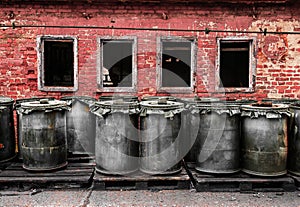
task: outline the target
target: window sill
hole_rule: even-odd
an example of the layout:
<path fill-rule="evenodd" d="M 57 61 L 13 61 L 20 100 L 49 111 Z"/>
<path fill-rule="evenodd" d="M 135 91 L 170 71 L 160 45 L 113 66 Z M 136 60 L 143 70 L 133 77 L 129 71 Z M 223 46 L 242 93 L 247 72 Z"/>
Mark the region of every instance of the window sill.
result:
<path fill-rule="evenodd" d="M 160 93 L 165 93 L 180 94 L 191 94 L 195 91 L 192 90 L 194 89 L 190 87 L 162 87 L 158 89 L 157 92 Z"/>
<path fill-rule="evenodd" d="M 97 91 L 98 93 L 107 92 L 123 92 L 134 93 L 136 92 L 136 88 L 128 87 L 109 87 L 105 88 L 101 87 L 103 88 L 98 88 Z"/>
<path fill-rule="evenodd" d="M 254 88 L 237 88 L 233 87 L 223 88 L 217 87 L 216 90 L 218 92 L 233 93 L 242 93 L 240 92 L 247 93 L 253 93 L 255 92 Z"/>
<path fill-rule="evenodd" d="M 76 87 L 43 87 L 39 88 L 40 91 L 55 92 L 74 92 L 78 90 L 78 88 Z"/>

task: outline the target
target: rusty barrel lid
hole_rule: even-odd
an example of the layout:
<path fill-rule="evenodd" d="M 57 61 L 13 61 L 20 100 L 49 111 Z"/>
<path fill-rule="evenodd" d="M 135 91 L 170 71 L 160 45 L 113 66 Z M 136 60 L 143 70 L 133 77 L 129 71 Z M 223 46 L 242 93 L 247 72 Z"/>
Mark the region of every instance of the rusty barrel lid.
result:
<path fill-rule="evenodd" d="M 24 98 L 18 99 L 16 101 L 16 107 L 20 107 L 21 105 L 21 103 L 29 102 L 38 101 L 42 99 L 55 100 L 55 98 L 53 97 L 32 97 L 28 98 Z"/>
<path fill-rule="evenodd" d="M 33 111 L 50 111 L 60 109 L 58 110 L 69 109 L 66 102 L 65 101 L 53 100 L 43 99 L 39 99 L 41 100 L 36 101 L 21 103 L 21 106 L 19 110 L 20 112 L 24 112 L 27 113 Z"/>
<path fill-rule="evenodd" d="M 148 109 L 152 109 L 157 110 L 155 109 L 162 110 L 170 110 L 183 108 L 183 103 L 172 101 L 170 101 L 166 99 L 156 99 L 158 100 L 141 101 L 140 103 L 141 107 L 147 108 Z"/>

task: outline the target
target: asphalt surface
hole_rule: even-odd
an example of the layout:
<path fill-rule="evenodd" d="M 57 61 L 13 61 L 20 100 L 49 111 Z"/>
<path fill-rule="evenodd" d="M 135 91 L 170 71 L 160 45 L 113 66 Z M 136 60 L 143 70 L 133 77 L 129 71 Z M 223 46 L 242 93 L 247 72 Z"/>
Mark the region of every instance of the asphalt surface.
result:
<path fill-rule="evenodd" d="M 30 190 L 21 192 L 17 191 L 0 191 L 0 206 L 53 206 L 125 206 L 204 206 L 214 206 L 219 207 L 223 206 L 250 207 L 254 206 L 265 207 L 300 207 L 300 191 L 290 192 L 278 192 L 264 193 L 266 192 L 244 194 L 240 193 L 216 192 L 218 193 L 206 192 L 196 192 L 193 190 L 174 190 L 152 191 L 100 191 L 88 189 L 60 190 L 44 190 L 32 189 Z"/>

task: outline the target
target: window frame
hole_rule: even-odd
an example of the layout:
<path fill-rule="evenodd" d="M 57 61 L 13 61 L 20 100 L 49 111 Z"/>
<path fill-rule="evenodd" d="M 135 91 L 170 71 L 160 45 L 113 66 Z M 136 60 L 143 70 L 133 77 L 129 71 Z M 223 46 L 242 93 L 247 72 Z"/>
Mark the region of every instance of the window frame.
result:
<path fill-rule="evenodd" d="M 161 37 L 157 37 L 157 55 L 156 59 L 157 59 L 156 63 L 156 67 L 157 79 L 156 77 L 157 83 L 157 91 L 160 92 L 182 93 L 193 93 L 194 91 L 194 83 L 195 85 L 194 75 L 196 70 L 197 58 L 197 38 L 195 37 L 189 37 L 169 36 L 159 36 Z M 190 79 L 190 86 L 186 87 L 163 87 L 162 84 L 162 64 L 163 42 L 190 42 L 191 44 L 191 63 L 190 70 L 191 68 Z"/>
<path fill-rule="evenodd" d="M 102 36 L 97 38 L 98 51 L 97 64 L 97 83 L 98 87 L 97 91 L 100 92 L 136 92 L 137 86 L 137 37 L 135 36 Z M 102 41 L 106 41 L 104 40 L 111 40 L 132 41 L 132 70 L 132 86 L 130 87 L 104 87 L 103 84 L 103 52 Z"/>
<path fill-rule="evenodd" d="M 220 38 L 217 38 L 217 47 L 216 68 L 216 76 L 215 74 L 216 83 L 215 88 L 216 86 L 216 91 L 222 91 L 230 93 L 239 92 L 254 92 L 255 90 L 256 67 L 256 38 L 254 37 L 224 37 Z M 220 72 L 221 68 L 220 65 L 221 59 L 220 61 L 221 55 L 221 42 L 224 41 L 231 43 L 246 42 L 250 43 L 249 44 L 249 74 L 249 87 L 220 87 L 221 78 L 220 77 Z"/>
<path fill-rule="evenodd" d="M 38 65 L 38 90 L 43 91 L 50 91 L 57 92 L 55 91 L 69 92 L 73 92 L 78 90 L 78 41 L 77 37 L 73 36 L 53 35 L 44 35 L 42 36 L 38 36 L 37 39 L 37 43 Z M 51 41 L 56 41 L 60 42 L 67 41 L 72 41 L 73 45 L 73 58 L 74 60 L 73 65 L 74 75 L 73 80 L 74 86 L 66 87 L 68 86 L 45 86 L 45 67 L 44 62 L 45 64 L 44 57 L 45 59 L 44 52 L 44 42 L 48 40 Z"/>

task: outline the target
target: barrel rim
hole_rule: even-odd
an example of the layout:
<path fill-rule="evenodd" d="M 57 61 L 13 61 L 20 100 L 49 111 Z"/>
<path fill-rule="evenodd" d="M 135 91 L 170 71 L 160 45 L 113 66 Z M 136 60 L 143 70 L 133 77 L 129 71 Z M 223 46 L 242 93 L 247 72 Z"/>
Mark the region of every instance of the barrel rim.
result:
<path fill-rule="evenodd" d="M 40 103 L 40 101 L 36 101 L 21 103 L 21 108 L 28 109 L 32 109 L 41 110 L 55 108 L 65 107 L 68 104 L 64 101 L 54 100 L 49 100 L 48 103 Z"/>
<path fill-rule="evenodd" d="M 139 103 L 137 102 L 124 101 L 116 100 L 108 100 L 106 101 L 98 101 L 94 103 L 95 105 L 95 106 L 103 108 L 112 108 L 110 109 L 119 108 L 137 108 L 139 105 Z"/>
<path fill-rule="evenodd" d="M 300 110 L 300 102 L 296 102 L 298 103 L 291 104 L 290 107 L 292 109 Z"/>
<path fill-rule="evenodd" d="M 13 99 L 9 97 L 4 96 L 0 96 L 0 105 L 5 105 L 14 103 L 14 99 Z"/>
<path fill-rule="evenodd" d="M 289 109 L 289 105 L 285 104 L 272 104 L 272 106 L 270 107 L 254 106 L 251 104 L 247 104 L 249 105 L 242 105 L 240 106 L 241 110 L 250 111 L 287 111 Z"/>
<path fill-rule="evenodd" d="M 183 108 L 184 104 L 184 103 L 172 101 L 167 100 L 165 103 L 160 104 L 159 105 L 158 100 L 150 100 L 148 101 L 141 101 L 140 103 L 141 107 L 148 109 L 158 109 L 163 110 L 178 109 Z"/>

